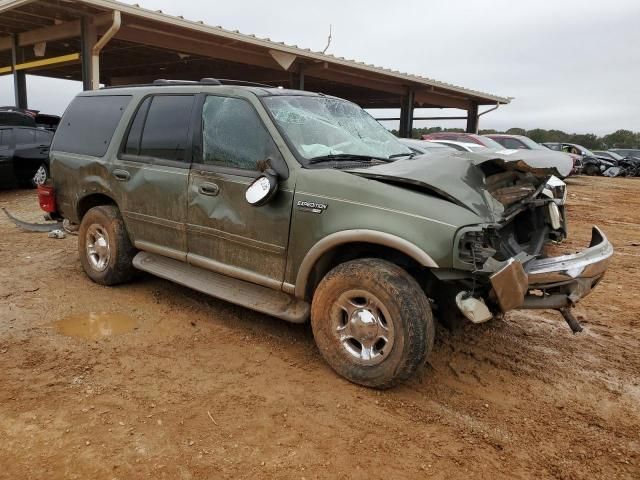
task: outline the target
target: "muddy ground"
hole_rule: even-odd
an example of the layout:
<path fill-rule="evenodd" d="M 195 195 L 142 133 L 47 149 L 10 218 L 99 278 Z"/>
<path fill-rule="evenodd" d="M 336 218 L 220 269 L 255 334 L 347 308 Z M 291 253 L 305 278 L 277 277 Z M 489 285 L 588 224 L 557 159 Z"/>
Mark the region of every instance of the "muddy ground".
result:
<path fill-rule="evenodd" d="M 632 179 L 578 178 L 570 180 L 569 211 L 571 235 L 563 250 L 572 251 L 587 245 L 594 222 L 604 228 L 617 249 L 608 276 L 577 310 L 586 330 L 575 337 L 556 312 L 509 313 L 505 319 L 451 334 L 439 327 L 435 349 L 425 370 L 410 383 L 390 391 L 379 392 L 358 387 L 336 376 L 319 357 L 308 326 L 292 325 L 193 292 L 148 275 L 127 286 L 107 288 L 89 282 L 77 259 L 75 236 L 60 240 L 18 230 L 3 216 L 0 220 L 0 477 L 16 479 L 257 478 L 478 478 L 639 479 L 640 473 L 640 180 Z M 133 321 L 135 330 L 94 340 L 65 335 L 57 322 L 73 315 L 79 322 L 90 313 L 116 316 L 124 330 Z M 33 191 L 0 192 L 0 204 L 23 218 L 36 221 L 40 216 Z"/>

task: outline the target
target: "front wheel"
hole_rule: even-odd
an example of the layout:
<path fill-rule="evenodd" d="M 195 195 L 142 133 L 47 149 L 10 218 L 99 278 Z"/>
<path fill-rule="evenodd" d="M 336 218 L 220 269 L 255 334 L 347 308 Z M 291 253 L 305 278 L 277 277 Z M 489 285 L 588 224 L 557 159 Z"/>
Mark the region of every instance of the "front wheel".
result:
<path fill-rule="evenodd" d="M 351 382 L 374 388 L 388 388 L 411 377 L 424 362 L 433 347 L 435 328 L 428 299 L 416 281 L 406 271 L 394 264 L 380 259 L 362 259 L 347 262 L 336 267 L 323 278 L 315 292 L 312 303 L 311 320 L 314 337 L 321 354 L 333 369 Z"/>

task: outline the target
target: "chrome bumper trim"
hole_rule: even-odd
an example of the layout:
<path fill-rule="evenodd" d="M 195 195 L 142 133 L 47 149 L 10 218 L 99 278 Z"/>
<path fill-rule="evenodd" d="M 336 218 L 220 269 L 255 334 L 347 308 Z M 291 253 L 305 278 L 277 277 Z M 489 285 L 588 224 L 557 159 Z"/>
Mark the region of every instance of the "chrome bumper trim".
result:
<path fill-rule="evenodd" d="M 583 251 L 575 254 L 532 260 L 526 263 L 524 270 L 519 262 L 511 260 L 503 269 L 491 276 L 493 292 L 501 308 L 505 312 L 514 308 L 562 308 L 574 305 L 582 298 L 589 294 L 605 273 L 614 251 L 613 246 L 599 228 L 594 225 L 589 247 Z M 544 295 L 533 295 L 529 290 L 542 290 Z"/>
<path fill-rule="evenodd" d="M 581 278 L 596 278 L 602 276 L 607 268 L 614 251 L 613 247 L 604 234 L 597 226 L 593 226 L 590 247 L 576 254 L 533 260 L 527 263 L 525 270 L 528 276 L 529 286 L 534 288 L 546 285 L 572 281 Z"/>

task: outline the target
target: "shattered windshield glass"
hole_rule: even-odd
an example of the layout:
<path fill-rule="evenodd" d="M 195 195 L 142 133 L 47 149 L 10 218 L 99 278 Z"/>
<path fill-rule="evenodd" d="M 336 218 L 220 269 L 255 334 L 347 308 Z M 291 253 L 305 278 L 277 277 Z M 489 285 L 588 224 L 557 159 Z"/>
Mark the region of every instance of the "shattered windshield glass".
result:
<path fill-rule="evenodd" d="M 306 160 L 311 160 L 326 157 L 338 157 L 359 156 L 384 159 L 393 159 L 412 155 L 411 151 L 397 140 L 395 136 L 383 127 L 365 111 L 351 102 L 334 98 L 310 96 L 274 96 L 263 99 L 276 122 L 300 157 Z"/>

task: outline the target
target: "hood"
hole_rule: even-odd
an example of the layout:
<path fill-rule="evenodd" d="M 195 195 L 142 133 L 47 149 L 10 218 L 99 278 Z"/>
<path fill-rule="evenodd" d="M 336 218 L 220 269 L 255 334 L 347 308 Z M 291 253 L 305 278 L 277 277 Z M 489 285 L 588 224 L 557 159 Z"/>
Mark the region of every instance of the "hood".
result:
<path fill-rule="evenodd" d="M 564 178 L 569 176 L 574 166 L 574 162 L 571 156 L 567 153 L 550 150 L 518 150 L 516 154 L 510 154 L 510 157 L 515 157 L 526 162 L 531 167 L 539 169 L 555 169 L 554 175 L 560 178 Z"/>
<path fill-rule="evenodd" d="M 486 153 L 450 152 L 422 155 L 409 159 L 399 160 L 366 168 L 350 169 L 350 173 L 384 182 L 423 190 L 446 199 L 461 206 L 490 221 L 497 221 L 503 216 L 505 209 L 537 192 L 541 185 L 545 184 L 551 176 L 558 175 L 557 167 L 543 164 L 543 162 L 524 161 L 519 154 L 517 159 L 514 154 Z M 530 165 L 537 162 L 538 166 Z"/>

